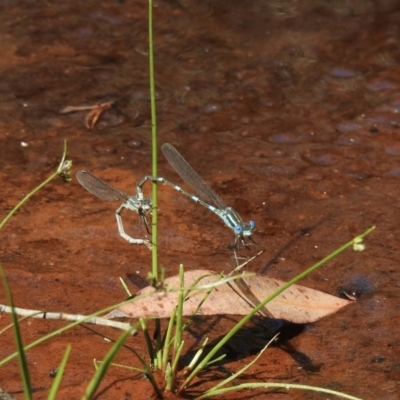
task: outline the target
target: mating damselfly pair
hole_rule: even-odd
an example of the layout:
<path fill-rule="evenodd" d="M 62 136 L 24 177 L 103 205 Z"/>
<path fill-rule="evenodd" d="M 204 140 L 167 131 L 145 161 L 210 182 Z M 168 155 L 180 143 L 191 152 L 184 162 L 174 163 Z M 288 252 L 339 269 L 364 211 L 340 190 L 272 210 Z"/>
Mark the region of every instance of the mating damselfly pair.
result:
<path fill-rule="evenodd" d="M 136 185 L 136 194 L 130 196 L 124 192 L 115 188 L 97 177 L 88 171 L 82 170 L 78 171 L 77 178 L 82 186 L 94 195 L 104 200 L 113 201 L 124 201 L 115 212 L 120 236 L 132 244 L 143 244 L 151 249 L 151 242 L 146 238 L 136 239 L 126 234 L 122 222 L 121 213 L 124 208 L 134 211 L 139 214 L 149 234 L 148 225 L 146 215 L 151 212 L 152 205 L 151 198 L 144 198 L 143 186 L 148 181 L 155 181 L 168 185 L 178 192 L 188 197 L 195 202 L 203 206 L 221 218 L 224 222 L 233 232 L 234 236 L 230 245 L 234 250 L 238 243 L 243 242 L 245 237 L 251 238 L 251 234 L 255 227 L 255 221 L 244 222 L 240 216 L 233 208 L 226 206 L 222 200 L 215 192 L 193 169 L 176 149 L 171 144 L 167 143 L 161 147 L 162 151 L 170 164 L 180 176 L 201 198 L 187 192 L 180 187 L 161 177 L 146 176 Z M 207 203 L 208 202 L 213 203 L 214 206 Z"/>

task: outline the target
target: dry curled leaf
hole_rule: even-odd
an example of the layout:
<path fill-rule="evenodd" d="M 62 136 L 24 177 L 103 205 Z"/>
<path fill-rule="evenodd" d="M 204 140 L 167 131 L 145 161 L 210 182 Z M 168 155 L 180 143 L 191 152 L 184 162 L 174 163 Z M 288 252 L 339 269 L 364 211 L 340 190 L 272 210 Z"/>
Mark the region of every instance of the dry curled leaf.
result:
<path fill-rule="evenodd" d="M 108 109 L 112 106 L 113 102 L 107 102 L 109 103 L 104 103 L 100 104 L 85 116 L 85 127 L 88 129 L 92 129 L 95 125 L 103 112 Z"/>
<path fill-rule="evenodd" d="M 216 286 L 207 299 L 200 307 L 198 314 L 205 315 L 246 315 L 257 305 L 282 286 L 285 282 L 263 276 L 256 275 L 235 280 Z M 270 318 L 281 319 L 295 323 L 307 323 L 316 321 L 337 311 L 352 302 L 322 292 L 297 285 L 293 285 L 266 305 L 259 314 Z M 169 318 L 177 304 L 178 296 L 178 291 L 157 291 L 152 287 L 146 287 L 138 292 L 136 296 L 148 295 L 121 306 L 107 315 L 108 318 L 121 317 L 135 318 L 146 317 Z M 184 303 L 183 315 L 189 316 L 194 313 L 209 288 L 203 286 L 215 283 L 221 277 L 217 273 L 205 270 L 196 270 L 185 273 L 185 288 L 191 287 L 200 278 L 196 285 L 196 289 L 191 291 Z M 179 289 L 179 275 L 164 280 L 164 287 Z"/>
<path fill-rule="evenodd" d="M 67 106 L 60 110 L 60 113 L 63 114 L 79 111 L 83 111 L 92 110 L 85 116 L 85 127 L 88 129 L 92 129 L 95 125 L 103 112 L 111 107 L 116 101 L 108 101 L 110 102 L 105 102 L 94 105 L 76 106 Z"/>

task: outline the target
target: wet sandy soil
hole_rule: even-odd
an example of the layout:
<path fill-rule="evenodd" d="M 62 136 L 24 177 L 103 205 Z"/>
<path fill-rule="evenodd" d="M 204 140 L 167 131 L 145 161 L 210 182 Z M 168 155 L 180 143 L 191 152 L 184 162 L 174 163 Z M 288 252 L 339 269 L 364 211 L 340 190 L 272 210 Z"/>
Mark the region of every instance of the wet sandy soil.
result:
<path fill-rule="evenodd" d="M 245 220 L 254 219 L 258 225 L 253 240 L 264 253 L 247 268 L 286 281 L 370 226 L 377 225 L 363 253 L 348 251 L 302 282 L 306 286 L 337 295 L 344 288 L 358 291 L 358 300 L 335 315 L 311 325 L 286 327 L 279 343 L 264 354 L 255 367 L 237 382 L 270 381 L 319 385 L 367 399 L 398 400 L 400 379 L 399 299 L 400 117 L 400 58 L 399 33 L 400 5 L 397 1 L 293 2 L 159 1 L 155 10 L 155 41 L 159 143 L 172 142 L 230 206 L 234 207 Z M 68 140 L 69 156 L 74 162 L 74 171 L 86 169 L 131 194 L 137 181 L 150 172 L 150 132 L 147 53 L 147 5 L 145 1 L 86 2 L 2 1 L 0 19 L 0 142 L 1 212 L 3 216 L 29 191 L 57 168 L 64 138 Z M 87 193 L 75 180 L 68 185 L 56 180 L 37 195 L 11 220 L 0 234 L 1 261 L 18 307 L 88 314 L 125 298 L 117 277 L 123 276 L 134 292 L 145 285 L 151 257 L 147 248 L 128 244 L 118 236 L 113 213 L 118 204 L 104 202 Z M 160 187 L 160 231 L 159 260 L 171 276 L 182 262 L 187 270 L 201 268 L 229 271 L 233 265 L 226 248 L 232 234 L 215 216 L 166 187 Z M 102 358 L 111 345 L 101 337 L 80 326 L 27 353 L 36 400 L 46 398 L 52 380 L 48 373 L 57 366 L 67 344 L 73 344 L 59 399 L 80 398 L 94 370 L 92 360 Z M 263 332 L 259 325 L 245 330 L 227 350 L 229 360 L 207 372 L 195 386 L 196 393 L 250 361 L 258 349 L 253 336 Z M 154 399 L 150 385 L 140 374 L 113 367 L 102 384 L 97 399 Z M 185 338 L 189 351 L 201 337 L 217 338 L 233 325 L 234 318 L 198 318 Z M 63 106 L 93 104 L 116 99 L 115 105 L 104 113 L 92 131 L 84 127 L 85 113 L 59 114 Z M 0 369 L 0 387 L 20 399 L 24 397 L 16 359 Z M 26 344 L 66 324 L 59 321 L 30 320 L 21 325 Z M 225 398 L 315 399 L 327 397 L 297 391 L 269 393 L 252 391 L 230 395 Z M 0 360 L 15 351 L 11 331 L 0 336 Z M 181 185 L 180 179 L 160 156 L 159 174 Z M 129 349 L 122 350 L 116 361 L 138 367 L 139 363 Z M 137 216 L 124 214 L 132 235 L 140 236 Z M 129 346 L 144 354 L 144 342 L 141 334 L 129 340 Z M 120 333 L 107 328 L 95 329 L 115 339 Z M 1 328 L 10 323 L 8 314 L 0 316 Z M 7 302 L 1 288 L 0 302 Z"/>

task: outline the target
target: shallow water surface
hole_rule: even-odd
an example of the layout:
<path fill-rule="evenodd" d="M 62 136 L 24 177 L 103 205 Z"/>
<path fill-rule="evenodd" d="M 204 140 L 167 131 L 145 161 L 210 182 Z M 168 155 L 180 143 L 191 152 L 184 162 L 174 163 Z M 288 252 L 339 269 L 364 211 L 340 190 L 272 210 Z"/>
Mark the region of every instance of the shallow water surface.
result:
<path fill-rule="evenodd" d="M 286 281 L 374 224 L 377 228 L 361 253 L 347 251 L 301 282 L 306 286 L 337 295 L 345 292 L 357 298 L 355 303 L 313 325 L 285 327 L 281 338 L 239 382 L 285 382 L 326 387 L 366 399 L 396 400 L 400 395 L 399 289 L 400 127 L 400 51 L 399 34 L 400 4 L 395 1 L 350 1 L 332 4 L 316 0 L 310 2 L 248 1 L 156 2 L 154 35 L 159 143 L 171 142 L 211 186 L 245 220 L 256 220 L 255 246 L 240 253 L 246 257 L 261 249 L 265 252 L 246 269 Z M 145 1 L 67 2 L 38 1 L 28 4 L 18 0 L 1 2 L 0 27 L 0 175 L 2 182 L 0 205 L 3 215 L 58 166 L 63 140 L 67 138 L 69 156 L 74 162 L 74 172 L 85 168 L 115 186 L 133 195 L 135 184 L 150 171 L 150 124 L 147 53 L 147 5 Z M 1 232 L 0 257 L 18 307 L 87 314 L 125 299 L 117 277 L 123 276 L 134 292 L 143 286 L 151 262 L 148 248 L 128 244 L 118 236 L 113 213 L 118 204 L 104 202 L 85 191 L 75 180 L 69 184 L 55 181 L 31 199 Z M 234 264 L 226 248 L 232 235 L 218 217 L 165 186 L 159 186 L 159 259 L 169 275 L 176 275 L 180 262 L 188 269 L 204 268 L 228 272 Z M 59 363 L 66 345 L 72 343 L 72 350 L 59 398 L 80 398 L 93 372 L 92 358 L 102 359 L 111 344 L 80 326 L 27 353 L 35 399 L 46 398 L 52 379 L 49 374 Z M 149 383 L 138 374 L 113 367 L 102 384 L 97 399 L 154 398 Z M 251 361 L 259 348 L 252 343 L 255 336 L 263 338 L 263 327 L 258 322 L 244 330 L 229 348 L 227 361 L 211 370 L 215 378 L 223 377 Z M 213 341 L 234 324 L 235 318 L 197 318 L 185 339 L 189 348 L 208 335 Z M 23 392 L 16 359 L 0 369 L 0 387 L 20 400 Z M 67 106 L 93 105 L 115 100 L 91 130 L 85 128 L 85 111 L 61 115 L 60 111 Z M 59 321 L 31 320 L 21 325 L 26 344 L 65 324 Z M 292 390 L 268 393 L 257 391 L 235 394 L 260 399 L 318 399 L 326 396 Z M 15 351 L 11 331 L 0 335 L 0 360 Z M 159 175 L 185 186 L 160 153 Z M 132 236 L 142 237 L 137 216 L 125 211 L 124 218 Z M 139 367 L 138 360 L 124 349 L 115 361 Z M 145 342 L 140 334 L 128 343 L 142 355 Z M 118 332 L 99 327 L 100 331 L 116 339 Z M 0 315 L 1 328 L 10 323 L 9 315 Z M 200 383 L 198 390 L 209 387 L 211 378 Z M 6 303 L 4 292 L 0 291 L 0 302 Z"/>

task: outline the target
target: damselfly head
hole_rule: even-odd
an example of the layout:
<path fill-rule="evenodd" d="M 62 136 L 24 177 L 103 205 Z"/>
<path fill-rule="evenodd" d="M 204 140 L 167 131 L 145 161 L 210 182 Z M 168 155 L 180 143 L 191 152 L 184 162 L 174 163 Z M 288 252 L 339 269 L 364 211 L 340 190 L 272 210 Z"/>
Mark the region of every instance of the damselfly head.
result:
<path fill-rule="evenodd" d="M 250 221 L 246 223 L 243 223 L 241 227 L 241 232 L 238 233 L 242 236 L 251 236 L 252 232 L 256 226 L 254 221 Z"/>

